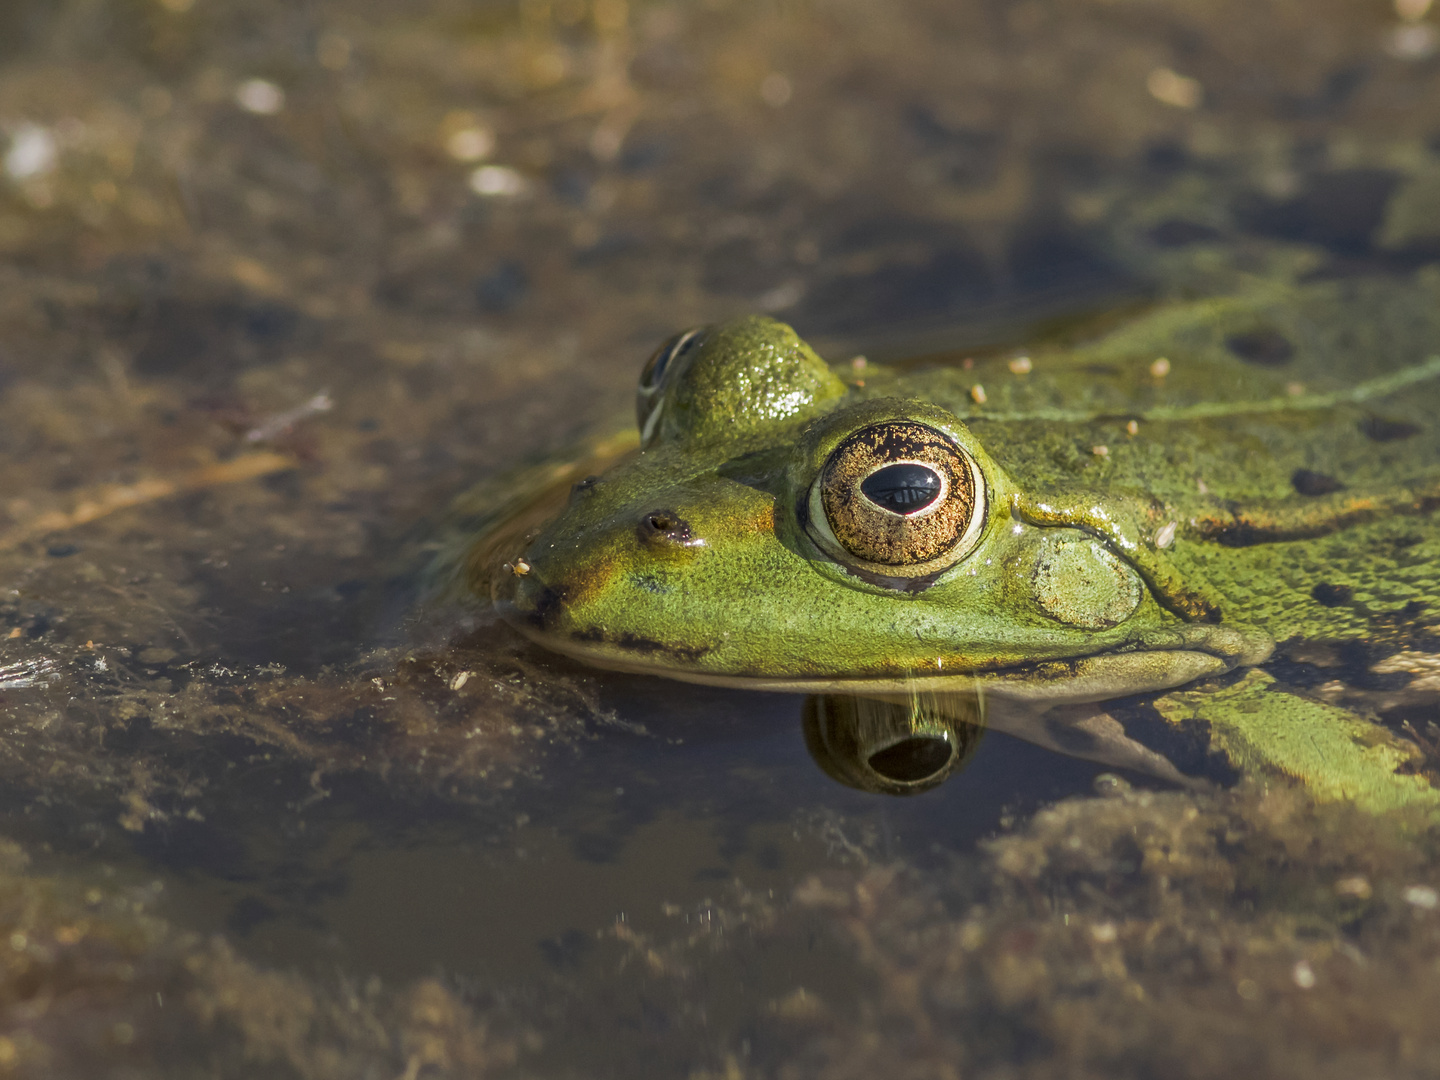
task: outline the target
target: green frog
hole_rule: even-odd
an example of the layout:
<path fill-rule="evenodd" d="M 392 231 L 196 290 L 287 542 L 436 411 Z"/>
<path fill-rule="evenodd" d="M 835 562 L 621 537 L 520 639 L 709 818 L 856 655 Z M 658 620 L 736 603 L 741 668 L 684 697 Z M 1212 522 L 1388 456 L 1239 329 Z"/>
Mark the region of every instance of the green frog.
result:
<path fill-rule="evenodd" d="M 1139 738 L 1103 703 L 1139 695 L 1152 728 L 1202 740 L 1235 767 L 1295 776 L 1321 798 L 1347 798 L 1375 811 L 1412 804 L 1440 808 L 1426 745 L 1378 722 L 1356 695 L 1375 685 L 1423 702 L 1440 664 L 1440 356 L 1440 281 L 1421 276 L 1403 287 L 1384 281 L 1257 285 L 1243 295 L 1159 304 L 1116 328 L 980 357 L 949 356 L 901 363 L 826 362 L 786 324 L 755 316 L 685 331 L 654 352 L 639 378 L 637 432 L 535 478 L 506 526 L 486 529 L 462 560 L 462 578 L 511 624 L 543 646 L 595 666 L 713 685 L 811 694 L 806 734 L 828 771 L 849 784 L 899 793 L 925 789 L 963 765 L 982 723 L 1065 752 L 1190 783 L 1156 740 Z M 548 525 L 548 493 L 574 486 Z"/>

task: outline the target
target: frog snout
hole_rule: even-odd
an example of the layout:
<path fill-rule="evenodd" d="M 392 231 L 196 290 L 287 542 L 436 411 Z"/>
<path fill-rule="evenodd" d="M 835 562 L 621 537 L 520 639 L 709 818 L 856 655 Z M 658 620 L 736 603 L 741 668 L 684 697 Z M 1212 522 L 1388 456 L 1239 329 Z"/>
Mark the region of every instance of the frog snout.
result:
<path fill-rule="evenodd" d="M 492 597 L 498 612 L 506 621 L 544 631 L 553 630 L 568 605 L 570 589 L 562 583 L 552 583 L 540 569 L 521 557 L 503 567 L 492 588 Z"/>

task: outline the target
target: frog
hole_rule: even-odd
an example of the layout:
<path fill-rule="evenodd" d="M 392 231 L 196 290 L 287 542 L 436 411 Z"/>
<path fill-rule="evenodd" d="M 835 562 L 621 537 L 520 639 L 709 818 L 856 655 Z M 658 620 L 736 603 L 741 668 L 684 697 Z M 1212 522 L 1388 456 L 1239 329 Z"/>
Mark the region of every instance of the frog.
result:
<path fill-rule="evenodd" d="M 1322 798 L 1348 799 L 1377 812 L 1403 807 L 1440 808 L 1428 749 L 1345 696 L 1395 657 L 1433 658 L 1440 649 L 1440 329 L 1440 282 L 1420 275 L 1402 288 L 1393 281 L 1258 282 L 1238 294 L 1159 301 L 1122 322 L 975 356 L 954 354 L 888 362 L 826 361 L 789 326 L 766 316 L 744 316 L 675 334 L 647 359 L 637 386 L 636 426 L 564 467 L 549 467 L 469 541 L 455 565 L 460 586 L 536 644 L 594 667 L 715 686 L 806 694 L 806 739 L 825 771 L 850 786 L 902 795 L 928 789 L 964 767 L 987 726 L 1062 752 L 1184 783 L 1207 782 L 1179 768 L 1163 745 L 1133 735 L 1107 702 L 1141 700 L 1154 728 L 1205 742 L 1204 755 L 1235 771 L 1287 776 Z"/>

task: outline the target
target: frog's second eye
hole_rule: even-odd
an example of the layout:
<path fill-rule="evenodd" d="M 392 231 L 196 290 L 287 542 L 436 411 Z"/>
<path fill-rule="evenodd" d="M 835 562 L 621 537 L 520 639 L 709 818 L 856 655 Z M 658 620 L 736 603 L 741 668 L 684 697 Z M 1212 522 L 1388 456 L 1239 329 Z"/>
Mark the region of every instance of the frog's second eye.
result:
<path fill-rule="evenodd" d="M 908 421 L 889 421 L 864 428 L 848 436 L 825 461 L 812 501 L 823 514 L 822 540 L 833 542 L 864 569 L 900 577 L 916 577 L 938 572 L 972 549 L 984 524 L 984 484 L 975 461 L 945 434 L 926 425 Z"/>
<path fill-rule="evenodd" d="M 679 361 L 696 347 L 704 337 L 704 326 L 685 331 L 670 338 L 657 349 L 646 362 L 639 380 L 637 396 L 637 420 L 642 433 L 642 443 L 648 443 L 660 412 L 660 392 L 664 386 L 667 374 L 680 366 Z"/>
<path fill-rule="evenodd" d="M 693 328 L 673 336 L 661 345 L 650 357 L 642 370 L 639 382 L 639 388 L 642 392 L 655 390 L 662 384 L 666 373 L 671 364 L 696 343 L 700 335 L 700 328 Z"/>

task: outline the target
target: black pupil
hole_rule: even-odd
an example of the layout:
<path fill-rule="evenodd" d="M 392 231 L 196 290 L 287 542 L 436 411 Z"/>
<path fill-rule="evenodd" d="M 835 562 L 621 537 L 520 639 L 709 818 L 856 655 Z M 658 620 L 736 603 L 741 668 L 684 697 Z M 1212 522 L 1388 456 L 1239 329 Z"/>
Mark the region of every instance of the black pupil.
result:
<path fill-rule="evenodd" d="M 930 736 L 914 736 L 881 750 L 870 756 L 868 763 L 875 772 L 893 781 L 911 783 L 928 779 L 947 765 L 952 757 L 952 746 L 945 738 Z"/>
<path fill-rule="evenodd" d="M 897 463 L 880 469 L 868 476 L 860 485 L 861 492 L 876 505 L 897 514 L 912 514 L 933 503 L 940 494 L 942 486 L 941 478 L 934 470 L 922 465 L 911 463 Z"/>

